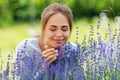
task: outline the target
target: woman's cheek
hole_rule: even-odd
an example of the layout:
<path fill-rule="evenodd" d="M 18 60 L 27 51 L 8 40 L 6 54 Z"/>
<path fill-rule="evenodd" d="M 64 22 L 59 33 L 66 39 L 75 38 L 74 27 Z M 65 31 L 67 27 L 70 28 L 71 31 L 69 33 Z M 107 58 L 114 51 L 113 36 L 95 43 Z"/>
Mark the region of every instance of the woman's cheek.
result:
<path fill-rule="evenodd" d="M 68 40 L 70 36 L 70 33 L 68 33 L 65 35 L 65 39 Z"/>

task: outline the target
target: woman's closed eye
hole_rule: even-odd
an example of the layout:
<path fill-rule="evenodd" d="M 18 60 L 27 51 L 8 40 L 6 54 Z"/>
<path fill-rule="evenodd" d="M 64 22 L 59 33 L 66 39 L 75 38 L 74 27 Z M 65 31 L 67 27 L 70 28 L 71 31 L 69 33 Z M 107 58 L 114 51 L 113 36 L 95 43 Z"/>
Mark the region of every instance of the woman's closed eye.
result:
<path fill-rule="evenodd" d="M 67 31 L 68 29 L 68 27 L 66 27 L 62 28 L 63 31 Z"/>
<path fill-rule="evenodd" d="M 51 28 L 50 31 L 55 31 L 56 29 L 55 28 Z"/>
<path fill-rule="evenodd" d="M 50 29 L 49 27 L 50 31 L 55 31 L 57 26 L 55 25 L 50 25 Z"/>

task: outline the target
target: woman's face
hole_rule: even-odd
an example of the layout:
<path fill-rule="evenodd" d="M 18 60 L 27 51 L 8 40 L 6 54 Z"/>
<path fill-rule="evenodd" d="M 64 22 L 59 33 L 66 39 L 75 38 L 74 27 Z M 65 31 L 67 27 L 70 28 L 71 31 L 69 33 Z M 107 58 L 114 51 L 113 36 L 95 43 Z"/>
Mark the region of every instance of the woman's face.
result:
<path fill-rule="evenodd" d="M 44 40 L 44 44 L 48 46 L 50 48 L 57 48 L 59 46 L 63 45 L 63 43 L 67 43 L 66 42 L 70 36 L 70 27 L 68 21 L 66 17 L 60 13 L 56 14 L 55 14 L 50 17 L 47 22 L 43 31 L 43 35 L 44 39 L 42 40 Z"/>

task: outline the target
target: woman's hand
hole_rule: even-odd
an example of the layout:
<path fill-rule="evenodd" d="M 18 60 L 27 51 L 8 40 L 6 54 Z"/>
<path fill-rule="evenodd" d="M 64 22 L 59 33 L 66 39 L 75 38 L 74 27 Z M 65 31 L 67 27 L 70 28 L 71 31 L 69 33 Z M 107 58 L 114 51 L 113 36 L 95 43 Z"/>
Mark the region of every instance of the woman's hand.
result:
<path fill-rule="evenodd" d="M 46 62 L 47 60 L 50 64 L 54 62 L 57 58 L 58 54 L 58 50 L 56 50 L 53 48 L 48 48 L 48 46 L 46 45 L 44 46 L 45 50 L 43 50 L 42 54 Z"/>

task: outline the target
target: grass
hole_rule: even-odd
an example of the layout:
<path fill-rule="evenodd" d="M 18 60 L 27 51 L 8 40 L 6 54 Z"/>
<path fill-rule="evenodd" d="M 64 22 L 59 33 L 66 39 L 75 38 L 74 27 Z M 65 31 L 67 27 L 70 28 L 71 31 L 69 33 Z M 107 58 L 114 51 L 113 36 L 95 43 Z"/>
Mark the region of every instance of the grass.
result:
<path fill-rule="evenodd" d="M 11 25 L 7 25 L 6 27 L 2 28 L 0 28 L 0 44 L 1 52 L 5 54 L 11 51 L 12 50 L 14 50 L 18 43 L 22 41 L 22 40 L 30 37 L 35 34 L 39 34 L 40 32 L 40 22 L 35 23 L 34 25 L 32 25 L 28 23 L 20 23 L 16 24 L 18 23 Z M 70 41 L 74 42 L 76 41 L 75 37 L 76 39 L 76 26 L 80 27 L 79 28 L 79 37 L 78 42 L 81 44 L 83 40 L 84 35 L 88 36 L 89 32 L 90 29 L 89 29 L 91 25 L 94 25 L 96 28 L 98 19 L 94 18 L 91 20 L 85 19 L 87 18 L 83 18 L 79 20 L 78 20 L 73 23 L 73 28 L 72 33 L 70 39 Z M 107 28 L 108 27 L 102 27 L 102 31 L 103 33 L 106 32 Z M 97 31 L 95 28 L 95 32 Z"/>
<path fill-rule="evenodd" d="M 7 54 L 11 52 L 9 51 L 15 50 L 16 47 L 18 43 L 27 38 L 31 37 L 32 35 L 39 34 L 41 30 L 40 29 L 40 22 L 35 23 L 34 25 L 32 25 L 28 23 L 18 23 L 11 25 L 7 25 L 6 27 L 0 28 L 0 47 L 1 49 L 0 53 L 2 53 L 2 58 L 0 59 L 5 60 L 6 63 L 7 59 Z M 95 26 L 95 30 L 94 32 L 98 31 L 96 29 L 96 28 L 98 20 L 99 19 L 94 18 L 91 20 L 89 20 L 85 18 L 78 20 L 73 23 L 73 29 L 71 34 L 70 41 L 75 42 L 76 40 L 76 26 L 80 27 L 79 28 L 79 37 L 78 42 L 81 44 L 84 38 L 83 38 L 85 34 L 87 38 L 89 37 L 87 37 L 89 34 L 91 24 Z M 101 31 L 104 33 L 106 32 L 107 28 L 108 27 L 101 27 Z M 96 38 L 95 35 L 94 37 Z"/>
<path fill-rule="evenodd" d="M 2 55 L 2 57 L 0 57 L 0 65 L 2 64 L 3 67 L 3 71 L 6 67 L 4 66 L 6 66 L 6 62 L 8 62 L 7 57 L 8 59 L 7 54 L 10 53 L 13 49 L 14 51 L 18 43 L 22 41 L 24 39 L 31 37 L 32 35 L 39 34 L 41 30 L 40 29 L 40 23 L 38 22 L 36 23 L 33 25 L 32 25 L 28 23 L 17 23 L 13 25 L 7 25 L 6 27 L 0 28 L 0 48 L 1 48 L 0 52 L 0 56 Z M 96 34 L 98 30 L 97 29 L 97 25 L 98 19 L 93 19 L 90 21 L 87 19 L 82 19 L 75 21 L 73 25 L 73 29 L 71 34 L 70 41 L 75 42 L 76 40 L 76 26 L 80 27 L 79 28 L 78 30 L 79 34 L 79 37 L 78 42 L 81 44 L 84 38 L 84 35 L 86 35 L 87 40 L 86 40 L 87 42 L 90 30 L 90 26 L 93 25 L 94 27 L 94 36 L 93 36 L 96 40 L 97 38 L 97 34 Z M 99 30 L 100 34 L 101 32 L 102 38 L 105 38 L 105 35 L 108 31 L 108 25 L 103 25 L 105 24 L 100 23 L 101 25 Z M 84 68 L 87 69 L 86 64 L 84 64 Z M 114 28 L 115 25 L 111 25 L 114 26 L 111 28 Z M 1 62 L 1 61 L 5 61 L 2 63 Z M 112 22 L 109 23 L 112 24 Z M 105 76 L 106 78 L 108 77 L 106 76 Z M 8 61 L 11 62 L 13 61 Z M 91 75 L 90 77 L 92 77 Z"/>
<path fill-rule="evenodd" d="M 30 29 L 34 28 L 30 26 L 32 25 L 30 25 L 26 23 L 23 24 L 19 24 L 11 25 L 10 27 L 2 28 L 0 30 L 0 39 L 1 37 L 0 42 L 0 46 L 2 50 L 1 52 L 4 53 L 6 53 L 12 50 L 14 50 L 17 44 L 24 39 L 29 37 L 32 35 L 30 34 L 29 33 Z M 37 27 L 33 27 L 37 30 L 36 28 L 38 27 L 36 26 Z"/>
<path fill-rule="evenodd" d="M 35 28 L 36 33 L 39 29 L 39 24 L 37 23 L 34 28 L 29 24 L 27 23 L 20 23 L 18 24 L 10 25 L 6 26 L 8 27 L 0 28 L 0 47 L 1 51 L 0 49 L 0 55 L 2 55 L 2 57 L 0 57 L 0 66 L 1 64 L 4 66 L 3 69 L 4 71 L 6 64 L 7 61 L 8 63 L 7 57 L 8 59 L 7 55 L 12 51 L 14 51 L 18 43 L 27 38 L 31 37 L 32 35 L 28 32 L 32 30 L 32 32 L 33 32 Z M 3 61 L 5 62 L 1 63 L 1 61 Z"/>

